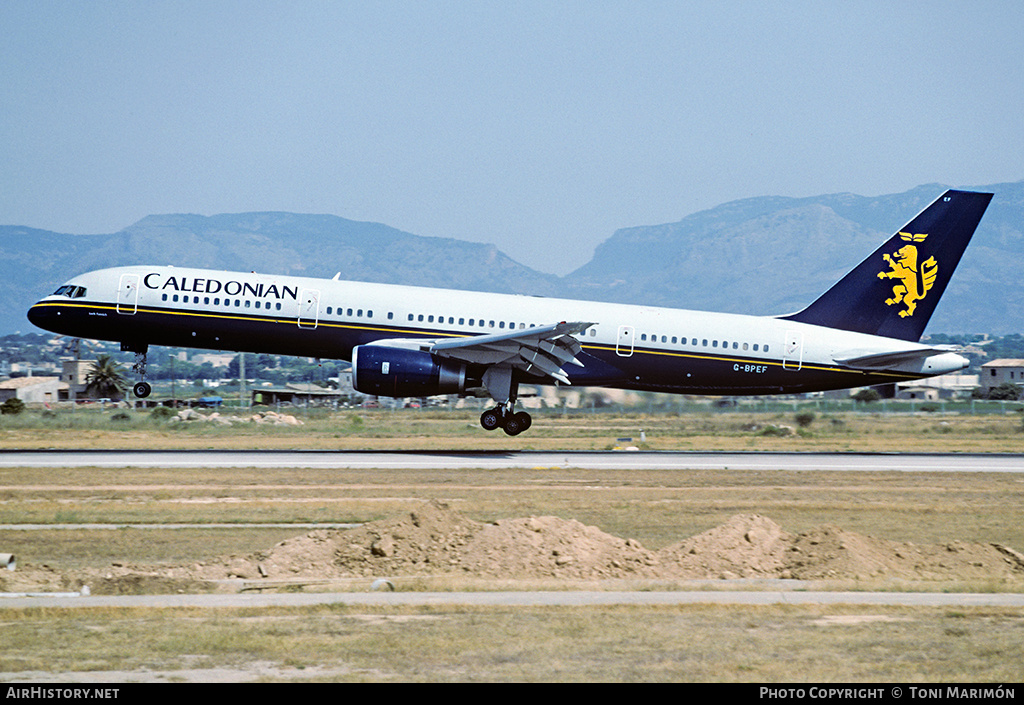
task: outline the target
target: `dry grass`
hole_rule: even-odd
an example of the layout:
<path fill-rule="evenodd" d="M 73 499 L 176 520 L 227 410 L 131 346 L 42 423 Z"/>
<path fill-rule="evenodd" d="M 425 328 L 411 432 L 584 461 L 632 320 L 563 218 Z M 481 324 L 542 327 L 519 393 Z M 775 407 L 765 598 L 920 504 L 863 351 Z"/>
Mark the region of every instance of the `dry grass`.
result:
<path fill-rule="evenodd" d="M 488 607 L 381 608 L 328 606 L 302 609 L 225 610 L 173 609 L 20 610 L 3 612 L 5 647 L 0 656 L 0 670 L 9 676 L 34 671 L 63 674 L 67 680 L 81 680 L 81 672 L 94 672 L 107 682 L 164 675 L 169 681 L 199 678 L 239 674 L 276 680 L 404 681 L 475 681 L 896 682 L 1020 682 L 1024 673 L 1024 619 L 1018 610 L 909 608 L 679 606 L 675 607 L 527 608 Z"/>
<path fill-rule="evenodd" d="M 516 438 L 484 431 L 478 424 L 479 411 L 382 410 L 294 411 L 304 425 L 296 427 L 241 424 L 229 427 L 197 422 L 174 425 L 151 417 L 149 411 L 131 412 L 128 420 L 114 419 L 118 412 L 93 410 L 61 411 L 44 415 L 37 412 L 0 417 L 0 449 L 44 448 L 235 449 L 513 450 L 607 450 L 616 445 L 618 438 L 631 437 L 636 445 L 653 450 L 929 452 L 1019 452 L 1024 449 L 1024 426 L 1018 411 L 977 415 L 954 413 L 817 413 L 808 428 L 798 428 L 795 410 L 761 413 L 740 410 L 657 413 L 534 412 L 534 426 L 525 434 Z M 766 435 L 765 425 L 790 427 L 794 433 L 784 436 Z M 647 441 L 639 441 L 643 430 Z"/>
<path fill-rule="evenodd" d="M 1017 609 L 684 606 L 572 608 L 454 608 L 151 609 L 1 610 L 5 637 L 0 666 L 5 679 L 40 670 L 73 682 L 89 671 L 115 682 L 165 672 L 169 680 L 210 679 L 227 676 L 281 680 L 416 681 L 720 681 L 1019 682 L 1024 676 L 1024 611 Z M 473 520 L 550 514 L 579 520 L 655 550 L 721 523 L 735 513 L 762 513 L 794 533 L 827 523 L 886 539 L 931 543 L 955 540 L 1003 543 L 1024 551 L 1024 480 L 1013 474 L 684 471 L 662 471 L 640 467 L 630 470 L 521 469 L 513 470 L 120 469 L 0 469 L 0 523 L 358 522 L 392 516 L 430 498 L 445 499 Z M 104 415 L 66 419 L 0 419 L 2 447 L 329 448 L 604 448 L 644 427 L 650 448 L 805 450 L 1019 451 L 1024 444 L 1019 417 L 819 416 L 803 436 L 759 437 L 749 423 L 791 423 L 792 415 L 712 414 L 542 417 L 520 440 L 482 432 L 470 412 L 345 412 L 312 416 L 298 429 L 167 428 L 139 418 L 120 426 Z M 263 549 L 306 530 L 261 528 L 0 531 L 0 550 L 19 554 L 19 562 L 71 569 L 120 562 L 184 562 Z M 991 590 L 1002 586 L 948 584 L 927 589 Z M 468 582 L 445 584 L 442 589 L 481 588 Z M 408 589 L 438 589 L 423 580 Z"/>

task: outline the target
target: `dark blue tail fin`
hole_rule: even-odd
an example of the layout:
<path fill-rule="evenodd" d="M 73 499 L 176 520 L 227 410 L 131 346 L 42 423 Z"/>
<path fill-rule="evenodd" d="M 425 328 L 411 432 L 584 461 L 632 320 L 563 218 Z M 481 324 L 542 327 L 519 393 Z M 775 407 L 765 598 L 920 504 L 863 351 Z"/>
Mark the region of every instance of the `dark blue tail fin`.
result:
<path fill-rule="evenodd" d="M 918 341 L 990 201 L 994 194 L 949 190 L 930 205 L 871 255 L 804 310 L 782 318 L 794 321 L 911 341 Z"/>

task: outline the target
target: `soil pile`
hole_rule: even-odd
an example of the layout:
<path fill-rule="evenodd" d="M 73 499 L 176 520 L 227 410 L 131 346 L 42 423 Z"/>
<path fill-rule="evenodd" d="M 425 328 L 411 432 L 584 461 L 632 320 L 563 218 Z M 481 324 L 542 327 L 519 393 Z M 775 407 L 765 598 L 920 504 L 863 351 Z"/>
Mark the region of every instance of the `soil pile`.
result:
<path fill-rule="evenodd" d="M 773 521 L 758 515 L 737 515 L 722 525 L 663 549 L 661 555 L 666 568 L 677 576 L 701 579 L 770 578 L 787 577 L 787 555 L 794 538 Z"/>
<path fill-rule="evenodd" d="M 748 578 L 935 580 L 1024 580 L 1024 555 L 1006 546 L 955 541 L 930 546 L 876 539 L 828 525 L 794 536 L 763 515 L 738 515 L 715 528 L 654 552 L 632 539 L 622 539 L 580 522 L 548 516 L 506 519 L 487 524 L 466 518 L 441 501 L 432 501 L 407 514 L 346 530 L 318 530 L 281 542 L 269 550 L 179 566 L 136 566 L 115 564 L 105 569 L 62 575 L 53 571 L 27 568 L 0 579 L 1 591 L 71 589 L 87 583 L 95 594 L 212 590 L 213 581 L 228 579 L 264 580 L 457 575 L 515 580 L 542 579 L 590 580 L 613 579 L 719 579 Z M 35 574 L 40 587 L 29 588 Z"/>

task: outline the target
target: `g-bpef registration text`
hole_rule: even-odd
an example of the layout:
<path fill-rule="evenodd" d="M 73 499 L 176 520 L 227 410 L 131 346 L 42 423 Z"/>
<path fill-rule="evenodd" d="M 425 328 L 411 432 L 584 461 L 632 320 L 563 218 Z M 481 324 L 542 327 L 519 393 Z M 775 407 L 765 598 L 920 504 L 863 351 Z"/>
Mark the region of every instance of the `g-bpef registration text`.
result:
<path fill-rule="evenodd" d="M 11 686 L 7 688 L 5 698 L 45 699 L 67 699 L 71 700 L 92 699 L 114 699 L 118 697 L 119 688 L 63 688 L 33 687 L 19 687 Z"/>

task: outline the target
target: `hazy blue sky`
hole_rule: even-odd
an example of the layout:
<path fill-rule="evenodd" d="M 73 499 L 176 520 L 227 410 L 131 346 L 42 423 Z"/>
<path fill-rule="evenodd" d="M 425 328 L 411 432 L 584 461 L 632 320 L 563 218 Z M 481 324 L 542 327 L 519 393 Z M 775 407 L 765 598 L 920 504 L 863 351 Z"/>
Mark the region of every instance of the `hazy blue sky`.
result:
<path fill-rule="evenodd" d="M 515 259 L 546 272 L 564 273 L 590 260 L 594 247 L 620 227 L 670 222 L 725 201 L 761 195 L 804 196 L 846 191 L 866 195 L 899 192 L 923 183 L 984 184 L 1024 179 L 1024 2 L 1008 1 L 687 2 L 427 1 L 388 2 L 50 1 L 3 0 L 0 11 L 0 222 L 74 233 L 114 232 L 149 214 L 284 210 L 382 222 L 413 233 L 495 243 Z"/>

